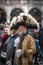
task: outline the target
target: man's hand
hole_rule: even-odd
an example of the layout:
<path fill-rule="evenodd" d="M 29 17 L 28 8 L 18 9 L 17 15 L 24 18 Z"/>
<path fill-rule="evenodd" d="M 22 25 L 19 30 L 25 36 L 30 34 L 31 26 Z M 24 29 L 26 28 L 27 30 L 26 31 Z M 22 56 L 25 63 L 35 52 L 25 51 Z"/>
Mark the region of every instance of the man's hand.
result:
<path fill-rule="evenodd" d="M 5 63 L 8 65 L 12 65 L 11 60 L 10 60 Z"/>
<path fill-rule="evenodd" d="M 21 50 L 19 48 L 16 52 L 17 57 L 20 57 L 21 55 Z"/>

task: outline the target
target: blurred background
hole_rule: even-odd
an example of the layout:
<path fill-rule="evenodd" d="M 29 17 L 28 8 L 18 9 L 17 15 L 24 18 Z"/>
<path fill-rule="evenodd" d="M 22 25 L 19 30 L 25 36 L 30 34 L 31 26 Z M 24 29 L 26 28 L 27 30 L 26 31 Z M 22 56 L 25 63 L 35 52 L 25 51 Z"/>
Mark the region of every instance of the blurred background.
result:
<path fill-rule="evenodd" d="M 36 20 L 42 24 L 42 28 L 43 26 L 43 0 L 0 0 L 0 24 L 4 23 L 3 24 L 6 22 L 10 22 L 14 16 L 18 16 L 20 12 L 21 13 L 22 12 L 26 13 L 30 13 Z"/>

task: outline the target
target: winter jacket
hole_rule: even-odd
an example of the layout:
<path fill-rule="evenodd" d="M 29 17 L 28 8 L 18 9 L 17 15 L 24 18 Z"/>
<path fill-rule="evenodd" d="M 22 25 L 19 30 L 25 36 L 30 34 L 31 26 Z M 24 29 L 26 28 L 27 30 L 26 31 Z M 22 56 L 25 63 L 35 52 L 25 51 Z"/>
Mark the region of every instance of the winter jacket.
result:
<path fill-rule="evenodd" d="M 1 53 L 1 57 L 5 58 L 6 60 L 6 62 L 11 58 L 14 50 L 14 40 L 16 37 L 16 35 L 12 36 L 9 36 L 5 43 L 4 43 Z"/>
<path fill-rule="evenodd" d="M 16 50 L 21 49 L 22 51 L 21 56 L 18 58 L 16 55 L 16 51 L 15 54 L 15 58 L 14 63 L 17 65 L 30 65 L 28 63 L 33 60 L 33 54 L 35 54 L 36 50 L 35 42 L 32 36 L 28 34 L 22 39 L 22 40 L 17 47 Z M 25 52 L 26 50 L 26 54 L 25 56 Z M 23 36 L 22 35 L 22 37 L 23 37 Z"/>

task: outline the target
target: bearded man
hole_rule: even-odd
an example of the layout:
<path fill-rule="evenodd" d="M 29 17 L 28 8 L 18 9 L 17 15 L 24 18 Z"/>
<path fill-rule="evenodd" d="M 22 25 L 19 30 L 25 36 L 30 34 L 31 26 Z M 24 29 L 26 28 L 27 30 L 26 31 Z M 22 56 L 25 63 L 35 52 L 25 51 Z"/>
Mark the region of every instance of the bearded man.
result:
<path fill-rule="evenodd" d="M 19 26 L 18 29 L 18 34 L 20 37 L 20 41 L 17 47 L 16 48 L 14 60 L 14 65 L 33 65 L 33 54 L 37 53 L 36 52 L 36 49 L 35 42 L 32 36 L 30 34 L 29 36 L 28 29 L 32 28 L 33 29 L 35 25 L 36 29 L 39 25 L 36 24 L 38 24 L 34 18 L 32 16 L 30 17 L 24 14 L 23 14 L 19 16 L 17 20 Z M 21 19 L 20 20 L 20 18 L 21 18 Z M 32 22 L 33 22 L 33 23 L 32 24 Z M 29 25 L 28 26 L 28 24 L 29 24 Z"/>

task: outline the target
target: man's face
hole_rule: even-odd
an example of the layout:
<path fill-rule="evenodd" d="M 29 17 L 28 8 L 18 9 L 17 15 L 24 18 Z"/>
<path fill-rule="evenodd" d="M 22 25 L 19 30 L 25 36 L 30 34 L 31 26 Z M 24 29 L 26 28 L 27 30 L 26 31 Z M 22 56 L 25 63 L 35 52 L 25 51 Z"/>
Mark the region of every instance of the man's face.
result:
<path fill-rule="evenodd" d="M 20 32 L 17 34 L 22 35 L 26 32 L 26 27 L 24 26 L 19 26 L 18 31 Z"/>
<path fill-rule="evenodd" d="M 27 28 L 24 26 L 19 26 L 18 30 L 21 31 L 23 31 Z"/>
<path fill-rule="evenodd" d="M 17 31 L 17 29 L 13 29 L 12 32 L 14 35 Z"/>

